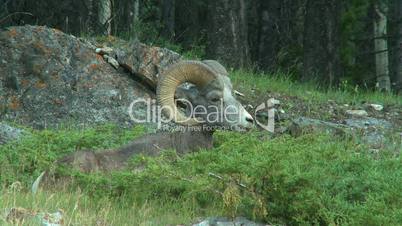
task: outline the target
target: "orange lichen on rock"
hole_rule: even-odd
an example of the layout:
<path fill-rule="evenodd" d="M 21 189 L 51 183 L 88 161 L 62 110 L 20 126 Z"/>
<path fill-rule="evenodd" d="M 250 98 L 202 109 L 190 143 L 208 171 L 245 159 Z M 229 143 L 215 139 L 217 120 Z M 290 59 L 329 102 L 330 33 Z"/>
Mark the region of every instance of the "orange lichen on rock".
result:
<path fill-rule="evenodd" d="M 89 66 L 92 70 L 96 70 L 99 66 L 98 64 L 94 63 L 92 64 L 89 65 Z"/>
<path fill-rule="evenodd" d="M 40 75 L 42 72 L 44 65 L 37 64 L 33 64 L 35 65 L 32 65 L 31 72 L 35 75 Z"/>
<path fill-rule="evenodd" d="M 19 99 L 15 96 L 12 96 L 11 99 L 11 103 L 10 101 L 9 108 L 12 110 L 17 110 L 21 107 L 21 103 Z"/>
<path fill-rule="evenodd" d="M 97 58 L 98 62 L 102 62 L 100 63 L 104 62 L 103 56 L 99 54 L 96 54 L 96 60 Z"/>
<path fill-rule="evenodd" d="M 39 89 L 43 89 L 47 87 L 47 84 L 46 83 L 42 81 L 39 81 L 35 83 L 35 88 Z"/>
<path fill-rule="evenodd" d="M 64 102 L 62 102 L 64 101 L 58 98 L 56 99 L 54 99 L 53 102 L 55 105 L 63 105 Z"/>
<path fill-rule="evenodd" d="M 17 36 L 18 34 L 17 30 L 14 28 L 13 28 L 9 30 L 8 35 L 13 38 Z"/>
<path fill-rule="evenodd" d="M 23 87 L 27 87 L 30 83 L 31 82 L 27 79 L 23 79 L 22 81 L 21 79 L 21 86 Z"/>
<path fill-rule="evenodd" d="M 50 74 L 52 75 L 52 79 L 56 80 L 60 78 L 59 73 L 56 71 L 54 71 Z"/>
<path fill-rule="evenodd" d="M 50 55 L 51 54 L 51 50 L 48 48 L 43 44 L 39 42 L 37 42 L 33 44 L 34 47 L 38 50 L 39 50 L 46 55 Z"/>

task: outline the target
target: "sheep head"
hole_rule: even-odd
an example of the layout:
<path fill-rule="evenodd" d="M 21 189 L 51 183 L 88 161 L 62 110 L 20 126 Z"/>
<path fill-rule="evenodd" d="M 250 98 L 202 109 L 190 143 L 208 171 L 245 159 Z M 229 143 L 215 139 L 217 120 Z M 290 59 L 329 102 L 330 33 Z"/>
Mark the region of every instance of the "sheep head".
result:
<path fill-rule="evenodd" d="M 170 67 L 162 77 L 158 83 L 157 90 L 157 98 L 164 114 L 178 123 L 183 125 L 192 126 L 203 124 L 237 130 L 250 129 L 253 125 L 253 118 L 235 98 L 233 95 L 233 88 L 225 68 L 216 61 L 210 60 L 204 61 L 182 61 Z M 178 109 L 175 96 L 178 96 L 187 103 L 187 114 L 185 114 Z M 180 85 L 187 83 L 194 84 L 189 88 L 184 88 Z"/>

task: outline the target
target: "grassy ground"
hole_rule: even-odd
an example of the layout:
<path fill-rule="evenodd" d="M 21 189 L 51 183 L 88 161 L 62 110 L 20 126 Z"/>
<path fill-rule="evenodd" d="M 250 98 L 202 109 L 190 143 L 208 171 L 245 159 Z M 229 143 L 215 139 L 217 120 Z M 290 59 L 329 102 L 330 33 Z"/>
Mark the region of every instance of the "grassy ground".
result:
<path fill-rule="evenodd" d="M 296 118 L 301 116 L 324 120 L 339 123 L 348 117 L 345 113 L 349 110 L 363 109 L 368 111 L 370 117 L 387 120 L 396 125 L 399 125 L 402 130 L 402 100 L 401 96 L 386 93 L 376 92 L 372 92 L 356 87 L 351 87 L 345 84 L 338 88 L 330 89 L 323 89 L 312 83 L 300 83 L 292 81 L 291 76 L 283 73 L 278 73 L 273 75 L 261 74 L 256 74 L 245 71 L 233 71 L 230 75 L 235 88 L 245 94 L 245 97 L 237 97 L 244 103 L 250 103 L 255 107 L 271 98 L 275 98 L 281 101 L 281 106 L 291 118 Z M 367 108 L 367 104 L 379 104 L 385 107 L 383 111 L 372 111 Z M 251 111 L 254 109 L 247 109 Z"/>
<path fill-rule="evenodd" d="M 274 93 L 279 93 L 283 95 L 294 96 L 306 100 L 318 103 L 327 102 L 325 101 L 332 100 L 341 103 L 354 103 L 369 102 L 383 104 L 397 104 L 402 106 L 402 97 L 396 95 L 377 92 L 370 92 L 364 89 L 357 87 L 353 87 L 345 83 L 338 88 L 334 89 L 323 89 L 312 83 L 300 83 L 291 81 L 291 76 L 283 73 L 278 73 L 273 75 L 261 74 L 256 74 L 245 71 L 233 71 L 231 75 L 232 82 L 237 85 L 240 90 L 244 90 L 246 93 L 253 94 L 249 92 L 252 91 L 257 94 L 262 94 L 267 92 Z"/>
<path fill-rule="evenodd" d="M 215 146 L 213 150 L 202 151 L 184 156 L 177 156 L 174 151 L 168 150 L 160 158 L 134 157 L 128 170 L 105 175 L 99 174 L 86 175 L 64 169 L 60 173 L 71 175 L 73 179 L 69 185 L 62 187 L 50 184 L 35 195 L 31 194 L 30 187 L 37 176 L 44 170 L 55 170 L 54 160 L 75 150 L 90 149 L 98 150 L 116 147 L 125 143 L 146 132 L 145 128 L 120 129 L 112 125 L 105 125 L 81 130 L 67 128 L 55 130 L 33 131 L 33 135 L 18 142 L 0 146 L 0 225 L 6 225 L 5 218 L 6 210 L 15 207 L 52 212 L 63 208 L 66 225 L 168 225 L 189 224 L 207 216 L 244 216 L 257 221 L 281 225 L 399 225 L 402 219 L 402 161 L 398 151 L 386 149 L 374 154 L 353 138 L 340 139 L 320 134 L 310 134 L 295 138 L 286 135 L 274 138 L 263 132 L 254 131 L 244 134 L 229 132 L 219 132 L 215 134 Z M 359 104 L 363 101 L 375 102 L 401 109 L 401 98 L 390 95 L 339 90 L 335 91 L 314 91 L 313 86 L 293 83 L 288 79 L 275 77 L 269 78 L 242 72 L 234 72 L 232 79 L 237 88 L 246 94 L 248 99 L 281 95 L 281 102 L 294 101 L 313 106 L 325 103 L 330 99 L 340 103 Z M 322 115 L 321 108 L 312 108 L 317 115 Z"/>
<path fill-rule="evenodd" d="M 65 225 L 96 225 L 103 226 L 110 225 L 129 226 L 136 225 L 143 226 L 166 225 L 174 225 L 192 222 L 200 216 L 200 212 L 206 215 L 214 215 L 219 213 L 219 209 L 212 206 L 207 209 L 200 208 L 189 201 L 183 200 L 176 202 L 159 200 L 155 200 L 139 203 L 125 201 L 123 197 L 116 199 L 107 197 L 96 199 L 80 191 L 67 191 L 40 192 L 34 196 L 26 192 L 15 192 L 12 190 L 3 190 L 0 199 L 0 207 L 6 210 L 12 207 L 22 207 L 40 212 L 54 212 L 59 210 L 63 211 Z M 39 225 L 37 218 L 28 218 L 22 225 Z M 13 225 L 5 220 L 3 215 L 0 219 L 0 225 Z"/>

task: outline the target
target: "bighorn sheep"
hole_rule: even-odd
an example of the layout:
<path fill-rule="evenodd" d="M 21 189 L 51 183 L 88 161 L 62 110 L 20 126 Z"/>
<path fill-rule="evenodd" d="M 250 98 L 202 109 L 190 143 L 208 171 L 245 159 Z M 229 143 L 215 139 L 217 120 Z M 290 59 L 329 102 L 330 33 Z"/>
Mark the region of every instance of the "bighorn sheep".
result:
<path fill-rule="evenodd" d="M 167 70 L 159 81 L 156 90 L 157 101 L 164 111 L 165 115 L 172 118 L 175 122 L 193 129 L 185 132 L 176 132 L 172 133 L 164 132 L 146 135 L 135 140 L 127 145 L 115 150 L 99 152 L 85 151 L 80 151 L 67 156 L 58 162 L 66 164 L 85 172 L 96 171 L 107 171 L 124 167 L 128 159 L 135 154 L 154 155 L 158 155 L 162 149 L 175 149 L 180 154 L 198 150 L 202 148 L 208 149 L 212 147 L 212 135 L 216 127 L 224 127 L 227 129 L 237 130 L 248 129 L 253 126 L 253 118 L 235 98 L 232 93 L 233 89 L 227 71 L 218 61 L 209 60 L 203 61 L 182 61 L 173 65 Z M 188 119 L 186 115 L 180 111 L 176 105 L 176 98 L 186 99 L 192 105 L 193 109 L 192 118 Z M 190 83 L 195 85 L 188 88 L 180 86 L 184 83 Z M 205 124 L 209 126 L 206 130 Z"/>

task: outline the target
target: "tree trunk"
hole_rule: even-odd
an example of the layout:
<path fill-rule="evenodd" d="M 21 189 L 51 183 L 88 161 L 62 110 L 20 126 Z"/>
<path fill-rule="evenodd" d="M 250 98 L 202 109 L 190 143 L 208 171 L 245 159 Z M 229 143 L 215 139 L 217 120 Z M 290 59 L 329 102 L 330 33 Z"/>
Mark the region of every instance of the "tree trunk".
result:
<path fill-rule="evenodd" d="M 98 3 L 98 33 L 101 34 L 106 35 L 110 35 L 111 33 L 111 27 L 112 9 L 111 0 L 99 0 Z"/>
<path fill-rule="evenodd" d="M 95 33 L 94 22 L 95 22 L 94 17 L 95 13 L 94 12 L 94 4 L 93 0 L 87 0 L 85 1 L 88 9 L 88 15 L 86 24 L 87 28 L 87 33 L 91 35 Z"/>
<path fill-rule="evenodd" d="M 281 34 L 280 30 L 281 24 L 281 0 L 277 0 L 269 1 L 261 0 L 260 2 L 258 15 L 259 21 L 258 47 L 258 62 L 262 69 L 267 70 L 275 70 L 277 67 L 277 58 L 280 47 L 280 38 Z"/>
<path fill-rule="evenodd" d="M 210 25 L 207 19 L 208 11 L 208 1 L 190 0 L 181 0 L 175 2 L 175 42 L 180 43 L 184 49 L 189 50 L 194 50 L 194 46 L 203 51 L 202 46 L 205 46 L 206 41 L 207 37 L 207 29 Z M 204 54 L 203 52 L 199 52 L 200 54 Z"/>
<path fill-rule="evenodd" d="M 175 0 L 162 0 L 162 20 L 161 22 L 163 26 L 162 31 L 162 35 L 165 39 L 169 40 L 173 40 L 175 35 Z"/>
<path fill-rule="evenodd" d="M 112 33 L 120 36 L 125 39 L 133 40 L 137 39 L 138 31 L 137 31 L 139 23 L 139 16 L 140 0 L 117 0 L 119 1 L 114 0 L 112 3 L 113 7 L 112 15 L 113 17 L 112 24 L 113 30 L 112 28 Z"/>
<path fill-rule="evenodd" d="M 339 0 L 329 0 L 325 1 L 307 0 L 305 21 L 304 26 L 304 37 L 303 46 L 304 50 L 303 61 L 303 70 L 302 81 L 305 81 L 315 79 L 323 84 L 331 86 L 337 84 L 340 74 L 340 22 L 340 10 L 341 6 Z"/>
<path fill-rule="evenodd" d="M 396 92 L 402 94 L 402 1 L 398 0 L 393 0 L 392 4 L 393 8 L 392 13 L 393 25 L 392 23 L 393 33 L 393 53 L 391 57 L 392 57 L 393 69 L 393 76 L 392 80 L 393 88 Z"/>
<path fill-rule="evenodd" d="M 135 39 L 139 38 L 137 36 L 136 26 L 137 28 L 139 21 L 139 10 L 140 6 L 139 4 L 139 0 L 129 0 L 128 3 L 126 10 L 126 14 L 125 12 L 127 23 L 124 25 L 126 26 L 129 33 L 130 39 Z"/>
<path fill-rule="evenodd" d="M 380 91 L 384 91 L 389 92 L 390 90 L 389 63 L 388 55 L 387 32 L 387 24 L 386 7 L 380 3 L 376 3 L 374 6 L 374 19 L 373 23 L 374 27 L 374 43 L 375 61 L 376 69 L 377 87 Z"/>
<path fill-rule="evenodd" d="M 139 22 L 139 8 L 140 10 L 139 0 L 133 0 L 133 11 L 131 20 L 134 25 Z"/>
<path fill-rule="evenodd" d="M 250 0 L 248 11 L 248 28 L 250 52 L 253 62 L 256 62 L 260 69 L 267 71 L 276 71 L 279 69 L 291 72 L 300 72 L 300 65 L 303 42 L 303 21 L 305 14 L 305 0 Z"/>
<path fill-rule="evenodd" d="M 208 39 L 207 48 L 207 53 L 208 57 L 220 61 L 228 66 L 235 67 L 246 67 L 249 63 L 249 52 L 247 30 L 246 8 L 244 0 L 210 0 L 208 7 L 208 11 L 210 20 L 210 24 L 207 30 Z"/>

